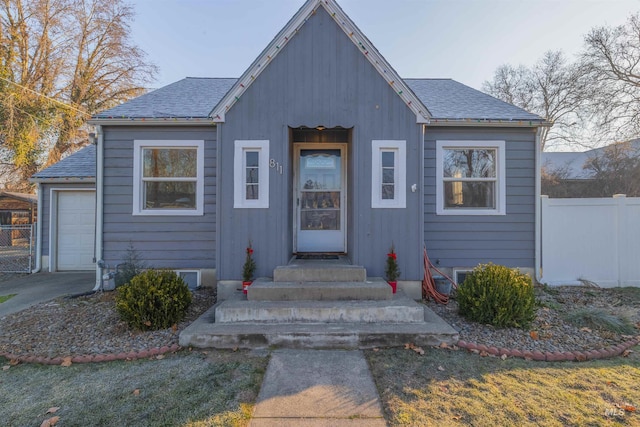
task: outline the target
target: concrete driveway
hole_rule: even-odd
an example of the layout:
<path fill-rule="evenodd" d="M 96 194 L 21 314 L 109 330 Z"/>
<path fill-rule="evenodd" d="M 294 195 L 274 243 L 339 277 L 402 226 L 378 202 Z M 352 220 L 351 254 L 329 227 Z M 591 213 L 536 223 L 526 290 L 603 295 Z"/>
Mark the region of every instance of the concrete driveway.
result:
<path fill-rule="evenodd" d="M 57 272 L 55 273 L 39 273 L 27 275 L 20 275 L 5 277 L 0 282 L 0 296 L 15 294 L 17 295 L 0 304 L 0 319 L 9 314 L 17 312 L 39 303 L 44 302 L 63 296 L 73 295 L 91 291 L 95 284 L 96 277 L 95 272 Z"/>

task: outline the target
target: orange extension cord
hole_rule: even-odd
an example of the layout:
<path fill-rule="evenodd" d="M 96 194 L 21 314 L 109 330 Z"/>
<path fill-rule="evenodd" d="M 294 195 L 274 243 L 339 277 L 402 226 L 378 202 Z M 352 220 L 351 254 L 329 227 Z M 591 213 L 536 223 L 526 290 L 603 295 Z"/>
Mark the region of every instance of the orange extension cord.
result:
<path fill-rule="evenodd" d="M 436 303 L 443 304 L 447 304 L 449 300 L 449 296 L 438 292 L 435 286 L 435 282 L 430 270 L 432 268 L 449 281 L 452 285 L 453 290 L 457 287 L 453 280 L 433 265 L 430 260 L 427 253 L 426 247 L 424 247 L 424 277 L 422 283 L 423 298 L 427 299 L 432 298 Z"/>

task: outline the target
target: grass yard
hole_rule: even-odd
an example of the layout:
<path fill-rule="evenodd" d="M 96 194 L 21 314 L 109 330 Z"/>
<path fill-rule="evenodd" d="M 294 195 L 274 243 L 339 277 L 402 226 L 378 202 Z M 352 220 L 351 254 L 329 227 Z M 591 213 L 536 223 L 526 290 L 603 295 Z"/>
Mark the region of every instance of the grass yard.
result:
<path fill-rule="evenodd" d="M 504 360 L 492 357 L 483 357 L 463 351 L 451 351 L 436 349 L 425 349 L 425 355 L 421 356 L 410 350 L 400 349 L 386 349 L 365 352 L 378 389 L 389 425 L 434 426 L 587 426 L 640 426 L 640 347 L 636 347 L 629 357 L 587 362 L 536 362 L 512 358 Z"/>
<path fill-rule="evenodd" d="M 0 421 L 7 426 L 37 426 L 50 417 L 60 417 L 59 425 L 70 426 L 98 425 L 103 426 L 187 426 L 194 427 L 217 426 L 247 426 L 268 362 L 268 353 L 234 352 L 215 351 L 211 352 L 192 351 L 168 356 L 160 360 L 146 360 L 75 365 L 69 367 L 32 365 L 9 366 L 8 362 L 0 357 L 0 395 L 4 397 L 0 409 Z M 54 414 L 47 414 L 48 408 L 59 408 Z"/>
<path fill-rule="evenodd" d="M 3 303 L 7 301 L 13 297 L 17 295 L 15 294 L 11 294 L 7 295 L 0 295 L 0 303 Z"/>
<path fill-rule="evenodd" d="M 426 348 L 422 357 L 413 351 L 399 348 L 365 352 L 384 407 L 388 425 L 435 426 L 640 426 L 640 345 L 628 357 L 586 362 L 536 362 L 513 358 L 503 360 L 460 351 Z M 35 426 L 52 417 L 60 417 L 58 425 L 71 426 L 99 425 L 104 426 L 246 426 L 252 413 L 269 358 L 267 352 L 229 351 L 183 352 L 160 359 L 62 366 L 23 365 L 11 366 L 7 360 L 0 359 L 0 395 L 4 397 L 0 409 L 0 418 L 6 426 Z M 48 415 L 48 408 L 60 408 Z"/>

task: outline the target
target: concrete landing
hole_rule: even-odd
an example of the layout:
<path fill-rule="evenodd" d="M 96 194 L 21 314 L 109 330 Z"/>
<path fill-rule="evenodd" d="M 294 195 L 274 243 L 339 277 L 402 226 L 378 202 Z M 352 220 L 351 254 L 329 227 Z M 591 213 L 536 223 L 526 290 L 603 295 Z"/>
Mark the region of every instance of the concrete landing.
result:
<path fill-rule="evenodd" d="M 298 260 L 294 258 L 290 261 L 288 265 L 275 267 L 273 274 L 273 282 L 362 282 L 366 280 L 366 270 L 363 266 L 351 265 L 347 257 L 342 256 L 337 260 Z"/>
<path fill-rule="evenodd" d="M 316 282 L 272 281 L 265 279 L 258 279 L 249 287 L 247 299 L 251 301 L 298 301 L 309 300 L 313 301 L 328 300 L 336 301 L 341 300 L 389 300 L 393 298 L 392 290 L 388 283 L 380 278 L 370 278 L 365 281 L 352 281 L 330 282 L 320 281 Z"/>
<path fill-rule="evenodd" d="M 284 349 L 273 351 L 250 424 L 251 427 L 290 426 L 386 426 L 378 394 L 366 361 L 361 351 L 317 350 L 313 351 Z"/>
<path fill-rule="evenodd" d="M 297 322 L 308 323 L 325 323 L 348 322 L 380 323 L 384 322 L 397 323 L 415 323 L 424 321 L 424 306 L 404 296 L 398 296 L 392 300 L 332 301 L 253 301 L 231 300 L 222 302 L 217 308 L 215 314 L 215 322 L 219 323 L 238 322 L 293 323 Z"/>
<path fill-rule="evenodd" d="M 401 346 L 408 342 L 412 342 L 420 346 L 435 346 L 442 343 L 453 344 L 457 342 L 459 337 L 455 330 L 426 306 L 424 306 L 424 322 L 412 323 L 399 323 L 379 322 L 375 323 L 353 322 L 329 323 L 271 323 L 247 322 L 215 323 L 216 304 L 180 333 L 179 344 L 184 347 L 211 348 L 249 348 L 254 349 L 277 348 L 312 349 L 362 349 L 378 347 L 390 347 Z"/>

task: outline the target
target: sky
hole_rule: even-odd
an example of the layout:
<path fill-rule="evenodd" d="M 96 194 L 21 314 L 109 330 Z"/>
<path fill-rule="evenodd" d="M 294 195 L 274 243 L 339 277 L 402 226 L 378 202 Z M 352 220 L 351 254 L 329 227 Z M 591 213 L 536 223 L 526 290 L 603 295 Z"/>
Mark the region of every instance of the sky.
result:
<path fill-rule="evenodd" d="M 583 46 L 584 37 L 593 27 L 622 25 L 632 13 L 640 13 L 640 0 L 337 0 L 341 7 L 403 78 L 450 78 L 480 90 L 483 82 L 491 79 L 496 68 L 504 64 L 531 66 L 548 50 L 561 50 L 572 59 Z M 239 77 L 303 4 L 305 0 L 131 0 L 137 14 L 132 26 L 133 41 L 146 52 L 149 60 L 160 68 L 153 88 L 161 87 L 186 77 Z"/>

